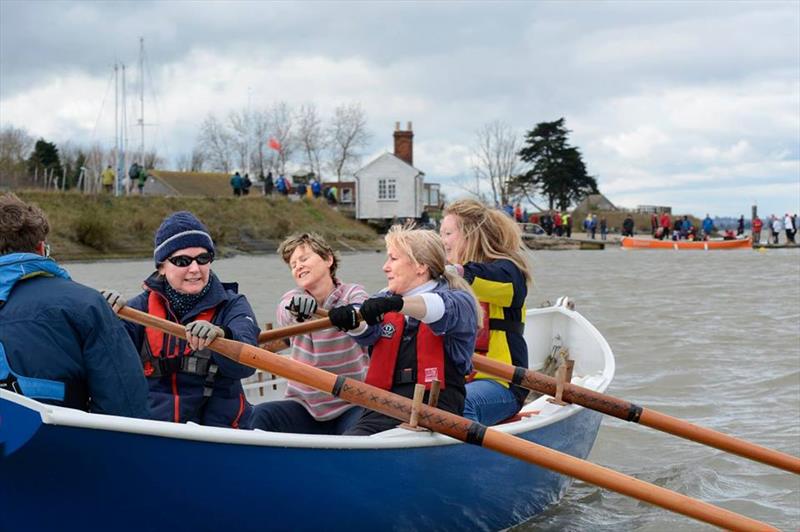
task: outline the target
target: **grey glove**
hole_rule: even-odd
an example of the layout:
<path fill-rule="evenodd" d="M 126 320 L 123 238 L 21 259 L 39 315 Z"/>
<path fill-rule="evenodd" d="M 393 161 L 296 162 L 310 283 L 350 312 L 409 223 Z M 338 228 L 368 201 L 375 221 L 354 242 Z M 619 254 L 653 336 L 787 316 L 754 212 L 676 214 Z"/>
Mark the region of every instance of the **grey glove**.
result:
<path fill-rule="evenodd" d="M 302 322 L 313 317 L 314 313 L 317 309 L 317 302 L 313 297 L 305 294 L 293 295 L 289 304 L 285 308 L 292 314 L 296 321 Z"/>
<path fill-rule="evenodd" d="M 120 293 L 113 290 L 104 289 L 100 291 L 101 294 L 109 304 L 112 308 L 115 313 L 118 313 L 121 309 L 127 305 L 126 299 L 122 297 Z"/>
<path fill-rule="evenodd" d="M 218 337 L 222 338 L 226 337 L 222 328 L 204 320 L 196 320 L 186 325 L 186 337 L 192 350 L 197 351 L 205 348 Z"/>

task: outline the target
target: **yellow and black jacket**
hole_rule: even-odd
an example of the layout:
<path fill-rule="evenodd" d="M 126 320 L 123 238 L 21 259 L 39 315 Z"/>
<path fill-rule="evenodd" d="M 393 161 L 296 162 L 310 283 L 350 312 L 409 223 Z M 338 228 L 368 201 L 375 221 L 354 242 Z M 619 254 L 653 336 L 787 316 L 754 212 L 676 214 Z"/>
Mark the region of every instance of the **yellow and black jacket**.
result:
<path fill-rule="evenodd" d="M 470 285 L 486 313 L 488 305 L 489 337 L 487 356 L 504 363 L 528 368 L 527 346 L 523 336 L 526 307 L 527 287 L 523 273 L 514 263 L 506 259 L 501 259 L 486 263 L 471 262 L 464 264 L 464 277 Z M 528 392 L 516 386 L 511 386 L 511 390 L 521 405 Z M 479 372 L 474 378 L 493 379 L 506 386 L 510 386 L 506 382 Z"/>

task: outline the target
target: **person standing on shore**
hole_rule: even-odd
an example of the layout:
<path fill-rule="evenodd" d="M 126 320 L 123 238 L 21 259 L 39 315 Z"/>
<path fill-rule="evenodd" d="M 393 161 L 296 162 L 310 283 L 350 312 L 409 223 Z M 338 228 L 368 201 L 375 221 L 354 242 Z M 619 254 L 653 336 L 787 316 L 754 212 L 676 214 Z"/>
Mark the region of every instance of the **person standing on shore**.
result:
<path fill-rule="evenodd" d="M 481 306 L 483 317 L 475 348 L 478 353 L 507 364 L 528 368 L 528 350 L 524 336 L 525 302 L 532 279 L 525 249 L 517 226 L 508 222 L 501 212 L 490 208 L 475 200 L 459 200 L 446 207 L 440 231 L 449 264 L 469 283 Z M 528 394 L 526 390 L 478 372 L 468 386 L 463 416 L 490 426 L 514 415 L 521 409 Z"/>
<path fill-rule="evenodd" d="M 336 275 L 340 258 L 323 237 L 315 233 L 301 233 L 290 236 L 281 243 L 278 252 L 288 266 L 296 286 L 282 296 L 277 308 L 277 323 L 281 327 L 311 319 L 318 308 L 328 309 L 342 305 L 361 305 L 369 296 L 361 285 L 341 282 Z M 285 400 L 264 402 L 255 406 L 250 428 L 268 431 L 313 434 L 341 434 L 354 425 L 362 413 L 362 409 L 335 397 L 302 384 L 289 381 Z M 362 381 L 366 378 L 369 359 L 367 351 L 345 332 L 333 327 L 291 337 L 291 359 L 305 364 L 326 369 L 336 374 Z"/>
<path fill-rule="evenodd" d="M 786 235 L 787 239 L 787 243 L 795 244 L 795 235 L 796 229 L 794 225 L 794 220 L 790 214 L 786 212 L 784 219 L 784 228 Z"/>
<path fill-rule="evenodd" d="M 751 230 L 754 244 L 759 244 L 760 242 L 762 228 L 763 224 L 761 220 L 757 215 L 751 220 Z"/>
<path fill-rule="evenodd" d="M 661 241 L 665 238 L 669 239 L 671 230 L 671 218 L 669 214 L 663 211 L 660 218 L 660 224 L 662 232 L 661 233 Z"/>
<path fill-rule="evenodd" d="M 150 406 L 155 419 L 179 423 L 194 422 L 203 425 L 238 428 L 248 425 L 252 407 L 245 399 L 241 379 L 252 375 L 255 370 L 208 350 L 208 345 L 219 337 L 257 346 L 259 329 L 251 307 L 245 296 L 238 294 L 237 283 L 222 283 L 211 270 L 216 248 L 206 226 L 187 210 L 168 215 L 156 232 L 154 255 L 156 271 L 144 281 L 145 290 L 128 303 L 118 292 L 106 289 L 103 293 L 114 312 L 127 306 L 185 326 L 186 340 L 178 340 L 159 330 L 125 321 L 124 325 L 140 356 L 143 369 L 148 382 Z"/>
<path fill-rule="evenodd" d="M 238 197 L 242 195 L 243 178 L 237 170 L 234 175 L 230 179 L 230 184 L 232 188 L 233 196 Z"/>
<path fill-rule="evenodd" d="M 599 222 L 600 226 L 601 240 L 607 240 L 607 221 L 604 215 L 603 217 L 601 217 Z"/>
<path fill-rule="evenodd" d="M 713 221 L 708 213 L 707 214 L 702 223 L 703 236 L 703 240 L 708 240 L 711 234 L 714 229 L 714 225 Z"/>
<path fill-rule="evenodd" d="M 778 245 L 781 231 L 783 230 L 783 225 L 779 217 L 772 215 L 771 224 L 773 239 L 774 239 L 773 243 Z"/>
<path fill-rule="evenodd" d="M 622 224 L 622 237 L 627 236 L 634 237 L 634 221 L 631 215 L 627 214 Z"/>
<path fill-rule="evenodd" d="M 741 215 L 738 221 L 737 230 L 737 237 L 743 235 L 744 233 L 744 225 L 745 227 L 744 215 Z"/>
<path fill-rule="evenodd" d="M 273 175 L 271 169 L 267 175 L 264 181 L 264 187 L 263 191 L 265 196 L 271 196 L 273 192 L 274 186 Z"/>
<path fill-rule="evenodd" d="M 122 325 L 97 291 L 73 281 L 67 272 L 49 257 L 49 246 L 46 242 L 50 229 L 46 214 L 35 205 L 28 205 L 13 194 L 0 195 L 0 387 L 44 402 L 95 413 L 142 418 L 150 418 L 147 402 L 147 388 L 138 355 Z"/>
<path fill-rule="evenodd" d="M 111 165 L 108 165 L 106 169 L 101 173 L 102 185 L 105 193 L 112 193 L 114 184 L 116 179 L 116 174 Z"/>

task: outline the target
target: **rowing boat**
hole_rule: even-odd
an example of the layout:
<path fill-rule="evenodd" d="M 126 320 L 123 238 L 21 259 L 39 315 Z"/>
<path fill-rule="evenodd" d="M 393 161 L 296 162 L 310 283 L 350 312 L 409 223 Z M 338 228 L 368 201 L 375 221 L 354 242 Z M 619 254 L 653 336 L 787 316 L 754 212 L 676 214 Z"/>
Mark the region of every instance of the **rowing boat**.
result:
<path fill-rule="evenodd" d="M 498 530 L 518 524 L 557 502 L 571 483 L 571 478 L 434 433 L 396 429 L 368 437 L 282 434 L 133 419 L 88 413 L 45 404 L 0 389 L 0 514 L 7 529 L 164 530 L 262 530 L 377 529 Z M 550 355 L 567 349 L 575 365 L 572 382 L 602 393 L 611 384 L 615 369 L 613 354 L 603 336 L 563 298 L 554 306 L 527 311 L 526 331 L 531 369 L 541 369 Z M 558 405 L 541 396 L 526 405 L 519 416 L 495 428 L 581 458 L 587 458 L 596 438 L 602 414 L 571 404 Z M 273 378 L 245 385 L 252 401 L 281 399 L 284 380 Z"/>
<path fill-rule="evenodd" d="M 729 240 L 711 240 L 703 241 L 677 240 L 679 241 L 635 238 L 631 237 L 622 237 L 621 244 L 623 248 L 632 249 L 665 249 L 684 250 L 688 249 L 695 250 L 748 249 L 752 249 L 752 240 L 748 237 L 743 239 Z"/>

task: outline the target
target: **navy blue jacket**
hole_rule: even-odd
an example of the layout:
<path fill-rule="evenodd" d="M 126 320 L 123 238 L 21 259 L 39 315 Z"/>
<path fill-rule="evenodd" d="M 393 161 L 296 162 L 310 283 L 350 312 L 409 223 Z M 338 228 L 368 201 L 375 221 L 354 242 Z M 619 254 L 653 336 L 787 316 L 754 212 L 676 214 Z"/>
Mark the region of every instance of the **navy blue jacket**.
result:
<path fill-rule="evenodd" d="M 251 405 L 246 401 L 240 380 L 253 374 L 255 370 L 214 352 L 212 359 L 219 367 L 211 397 L 204 403 L 203 392 L 205 378 L 199 375 L 180 373 L 148 378 L 150 405 L 154 419 L 182 422 L 192 421 L 204 425 L 232 427 L 247 426 L 252 410 Z M 245 296 L 237 294 L 238 287 L 237 283 L 222 283 L 212 272 L 208 281 L 211 285 L 208 291 L 180 321 L 184 325 L 195 320 L 200 313 L 208 309 L 217 308 L 213 323 L 223 328 L 227 338 L 256 346 L 259 331 L 253 311 Z M 170 309 L 165 294 L 166 280 L 155 272 L 145 282 L 145 291 L 131 300 L 128 305 L 133 308 L 147 312 L 149 292 L 153 291 L 161 296 L 168 311 L 167 319 L 174 322 L 178 321 Z M 140 353 L 146 338 L 144 326 L 125 321 L 125 326 L 136 348 Z M 182 353 L 186 344 L 185 339 L 178 344 Z"/>
<path fill-rule="evenodd" d="M 0 256 L 0 337 L 11 369 L 22 376 L 53 380 L 66 383 L 70 389 L 79 391 L 66 406 L 87 409 L 91 412 L 145 418 L 150 417 L 147 405 L 147 387 L 138 354 L 118 319 L 99 292 L 71 280 L 68 274 L 53 261 L 32 253 L 14 253 Z"/>

